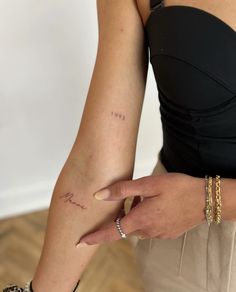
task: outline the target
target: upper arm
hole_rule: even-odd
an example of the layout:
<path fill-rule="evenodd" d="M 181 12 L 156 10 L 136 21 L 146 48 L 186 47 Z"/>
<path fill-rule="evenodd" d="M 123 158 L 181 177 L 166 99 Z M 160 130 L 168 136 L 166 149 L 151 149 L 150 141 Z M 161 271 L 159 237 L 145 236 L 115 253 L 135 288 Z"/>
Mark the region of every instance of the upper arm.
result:
<path fill-rule="evenodd" d="M 112 177 L 112 166 L 117 175 L 132 174 L 138 130 L 141 114 L 146 83 L 148 64 L 148 53 L 145 41 L 143 25 L 135 0 L 97 0 L 98 24 L 99 34 L 96 60 L 81 121 L 79 131 L 71 155 L 82 163 L 83 160 L 88 168 L 92 168 L 96 173 L 106 176 L 108 171 Z"/>

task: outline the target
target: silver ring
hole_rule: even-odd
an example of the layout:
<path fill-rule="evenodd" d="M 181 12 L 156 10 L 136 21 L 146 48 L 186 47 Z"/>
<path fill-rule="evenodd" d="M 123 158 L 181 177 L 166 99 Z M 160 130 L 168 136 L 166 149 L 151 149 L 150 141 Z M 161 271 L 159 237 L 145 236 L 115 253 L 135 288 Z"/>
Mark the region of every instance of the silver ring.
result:
<path fill-rule="evenodd" d="M 122 238 L 127 238 L 127 236 L 122 230 L 120 224 L 121 217 L 117 217 L 117 219 L 115 221 L 117 229 L 120 234 Z"/>

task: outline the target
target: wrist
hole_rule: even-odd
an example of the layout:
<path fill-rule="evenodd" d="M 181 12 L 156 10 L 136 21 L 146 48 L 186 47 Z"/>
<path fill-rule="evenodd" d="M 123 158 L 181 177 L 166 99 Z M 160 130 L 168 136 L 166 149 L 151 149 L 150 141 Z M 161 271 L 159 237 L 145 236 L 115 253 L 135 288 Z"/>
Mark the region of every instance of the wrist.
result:
<path fill-rule="evenodd" d="M 199 198 L 201 198 L 197 201 L 199 201 L 199 219 L 201 223 L 204 223 L 206 220 L 205 211 L 206 203 L 206 199 L 205 182 L 205 178 L 202 178 L 196 177 L 198 188 L 198 194 L 200 194 Z"/>
<path fill-rule="evenodd" d="M 28 291 L 25 292 L 36 292 L 36 289 L 34 288 L 33 279 L 29 282 L 27 282 Z M 75 292 L 80 283 L 80 280 L 78 280 L 78 281 L 74 287 L 74 290 L 73 288 L 72 292 Z"/>

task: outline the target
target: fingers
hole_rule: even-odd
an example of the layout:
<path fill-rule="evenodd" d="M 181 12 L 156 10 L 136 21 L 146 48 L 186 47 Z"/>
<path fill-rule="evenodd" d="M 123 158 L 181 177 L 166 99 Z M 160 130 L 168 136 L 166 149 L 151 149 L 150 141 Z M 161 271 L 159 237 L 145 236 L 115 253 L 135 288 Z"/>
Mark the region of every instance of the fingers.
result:
<path fill-rule="evenodd" d="M 109 225 L 105 226 L 98 230 L 92 233 L 88 234 L 84 236 L 80 239 L 79 243 L 85 242 L 89 245 L 99 244 L 100 243 L 116 241 L 121 239 L 121 236 L 117 228 L 116 223 L 117 222 L 111 222 Z M 138 214 L 137 212 L 133 212 L 134 208 L 128 214 L 120 219 L 120 225 L 123 232 L 128 236 L 137 229 L 137 222 L 138 222 L 137 218 Z M 78 243 L 77 246 L 79 246 Z"/>
<path fill-rule="evenodd" d="M 135 196 L 140 196 L 144 197 L 153 196 L 158 194 L 157 187 L 157 181 L 159 180 L 158 176 L 146 176 L 134 180 L 130 180 L 120 181 L 113 184 L 99 191 L 94 194 L 95 198 L 103 200 L 121 200 L 128 197 Z"/>

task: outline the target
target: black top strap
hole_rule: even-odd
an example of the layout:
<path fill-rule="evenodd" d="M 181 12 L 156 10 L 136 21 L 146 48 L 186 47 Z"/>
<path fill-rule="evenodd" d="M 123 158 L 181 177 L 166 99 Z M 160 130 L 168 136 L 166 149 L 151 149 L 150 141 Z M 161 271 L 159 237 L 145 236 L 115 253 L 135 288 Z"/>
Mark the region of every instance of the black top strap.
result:
<path fill-rule="evenodd" d="M 153 10 L 159 7 L 163 6 L 163 0 L 150 0 L 150 10 Z"/>

